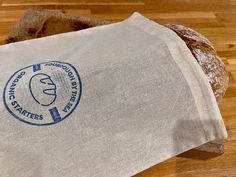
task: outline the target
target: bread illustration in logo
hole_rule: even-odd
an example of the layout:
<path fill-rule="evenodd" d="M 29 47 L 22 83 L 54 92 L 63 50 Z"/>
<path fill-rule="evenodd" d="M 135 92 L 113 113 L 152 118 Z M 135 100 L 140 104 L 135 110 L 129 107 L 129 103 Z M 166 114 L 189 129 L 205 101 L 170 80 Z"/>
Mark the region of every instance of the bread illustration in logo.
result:
<path fill-rule="evenodd" d="M 38 73 L 31 77 L 29 84 L 30 92 L 35 101 L 39 104 L 43 106 L 48 106 L 52 104 L 56 99 L 57 96 L 56 91 L 56 86 L 55 84 L 49 75 L 42 73 Z"/>

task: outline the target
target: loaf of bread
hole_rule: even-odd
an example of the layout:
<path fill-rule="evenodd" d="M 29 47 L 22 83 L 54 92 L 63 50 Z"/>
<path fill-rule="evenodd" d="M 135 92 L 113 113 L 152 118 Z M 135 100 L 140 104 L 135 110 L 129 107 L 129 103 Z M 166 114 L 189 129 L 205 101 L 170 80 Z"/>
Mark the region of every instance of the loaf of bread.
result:
<path fill-rule="evenodd" d="M 10 32 L 8 37 L 5 42 L 9 43 L 42 37 L 61 33 L 80 30 L 96 26 L 112 23 L 111 21 L 99 20 L 91 18 L 86 17 L 74 16 L 62 13 L 57 12 L 53 12 L 42 9 L 35 8 L 33 9 L 29 9 Z M 170 29 L 174 31 L 186 44 L 208 78 L 208 79 L 218 103 L 219 104 L 222 99 L 225 92 L 227 88 L 228 82 L 228 75 L 223 63 L 217 55 L 215 50 L 210 42 L 204 36 L 193 30 L 181 25 L 167 24 L 163 25 Z"/>
<path fill-rule="evenodd" d="M 167 24 L 163 26 L 165 26 L 170 29 L 174 31 L 186 44 L 208 78 L 209 82 L 210 83 L 215 96 L 218 103 L 219 104 L 223 97 L 227 88 L 228 84 L 228 74 L 225 68 L 224 64 L 217 54 L 213 46 L 206 37 L 205 37 L 199 33 L 187 27 L 180 25 L 171 24 Z"/>

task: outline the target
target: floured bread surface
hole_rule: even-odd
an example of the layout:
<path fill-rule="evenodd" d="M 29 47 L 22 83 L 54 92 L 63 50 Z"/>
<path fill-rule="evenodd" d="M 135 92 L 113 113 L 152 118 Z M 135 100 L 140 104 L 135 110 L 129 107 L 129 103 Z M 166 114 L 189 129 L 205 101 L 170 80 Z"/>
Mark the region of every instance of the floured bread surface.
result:
<path fill-rule="evenodd" d="M 213 46 L 206 37 L 205 37 L 199 33 L 187 27 L 180 25 L 170 24 L 164 25 L 169 28 L 175 32 L 186 44 L 194 56 L 204 72 L 207 75 L 208 79 L 218 103 L 219 104 L 223 98 L 224 95 L 228 86 L 228 74 L 225 68 L 224 64 L 217 54 Z"/>

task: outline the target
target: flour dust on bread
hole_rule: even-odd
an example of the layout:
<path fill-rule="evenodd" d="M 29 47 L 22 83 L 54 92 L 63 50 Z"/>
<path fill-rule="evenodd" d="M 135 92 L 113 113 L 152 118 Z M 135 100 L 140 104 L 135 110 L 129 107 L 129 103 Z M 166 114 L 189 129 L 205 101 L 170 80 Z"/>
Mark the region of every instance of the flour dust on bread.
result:
<path fill-rule="evenodd" d="M 187 27 L 181 25 L 171 24 L 165 24 L 166 27 L 174 31 L 186 44 L 201 67 L 204 72 L 208 78 L 209 82 L 210 83 L 218 104 L 221 102 L 228 86 L 228 74 L 225 68 L 224 64 L 220 58 L 217 54 L 216 51 L 213 46 L 206 37 L 199 33 Z"/>

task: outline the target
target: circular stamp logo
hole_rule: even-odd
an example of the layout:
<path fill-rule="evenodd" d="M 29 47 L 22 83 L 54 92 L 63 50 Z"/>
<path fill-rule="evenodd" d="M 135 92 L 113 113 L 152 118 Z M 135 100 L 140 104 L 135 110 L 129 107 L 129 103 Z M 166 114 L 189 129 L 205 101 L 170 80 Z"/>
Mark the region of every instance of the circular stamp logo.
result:
<path fill-rule="evenodd" d="M 27 124 L 40 126 L 51 125 L 60 122 L 66 118 L 74 111 L 78 104 L 80 100 L 82 92 L 82 84 L 78 73 L 74 66 L 68 63 L 61 62 L 57 61 L 50 61 L 29 66 L 19 70 L 14 73 L 7 82 L 4 89 L 3 98 L 6 109 L 17 119 Z"/>

